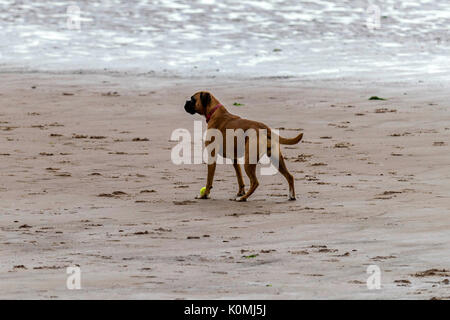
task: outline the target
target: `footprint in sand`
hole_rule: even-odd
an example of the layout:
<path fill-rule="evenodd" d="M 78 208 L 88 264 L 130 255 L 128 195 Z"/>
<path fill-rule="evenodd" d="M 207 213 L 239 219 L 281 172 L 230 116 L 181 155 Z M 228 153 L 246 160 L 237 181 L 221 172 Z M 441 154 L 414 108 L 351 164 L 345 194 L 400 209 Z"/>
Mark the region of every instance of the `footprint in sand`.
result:
<path fill-rule="evenodd" d="M 347 149 L 351 147 L 352 145 L 351 143 L 345 142 L 339 142 L 341 143 L 336 143 L 334 146 L 334 148 L 347 148 Z"/>
<path fill-rule="evenodd" d="M 321 162 L 317 162 L 319 163 L 313 163 L 309 165 L 311 166 L 327 166 L 328 164 Z"/>
<path fill-rule="evenodd" d="M 150 190 L 141 190 L 140 192 L 141 194 L 146 193 L 156 193 L 156 190 L 152 189 Z"/>
<path fill-rule="evenodd" d="M 13 269 L 14 271 L 21 270 L 27 270 L 28 268 L 23 265 L 15 265 L 14 267 L 13 265 Z"/>
<path fill-rule="evenodd" d="M 296 251 L 287 251 L 290 253 L 294 255 L 308 255 L 309 253 L 308 251 L 304 250 L 300 250 Z"/>
<path fill-rule="evenodd" d="M 101 197 L 118 198 L 120 198 L 122 196 L 128 196 L 128 194 L 124 192 L 120 191 L 115 191 L 109 194 L 107 193 L 102 193 L 96 196 Z"/>
<path fill-rule="evenodd" d="M 418 272 L 414 274 L 412 274 L 412 276 L 421 278 L 424 277 L 434 277 L 438 276 L 443 277 L 450 277 L 450 270 L 444 269 L 440 269 L 432 268 L 434 269 L 430 269 L 420 272 Z"/>
<path fill-rule="evenodd" d="M 398 284 L 396 285 L 399 286 L 409 286 L 411 283 L 412 282 L 406 279 L 401 279 L 403 280 L 394 280 L 394 283 Z"/>
<path fill-rule="evenodd" d="M 74 139 L 85 139 L 89 137 L 87 135 L 77 134 L 73 134 L 72 137 Z"/>
<path fill-rule="evenodd" d="M 188 205 L 197 203 L 197 201 L 187 200 L 183 200 L 185 201 L 174 201 L 172 202 L 176 205 Z"/>
<path fill-rule="evenodd" d="M 59 172 L 61 173 L 56 173 L 55 176 L 64 177 L 70 177 L 72 176 L 71 173 L 67 172 Z"/>
<path fill-rule="evenodd" d="M 388 256 L 376 256 L 371 258 L 371 260 L 377 261 L 381 261 L 391 259 L 393 259 L 398 258 L 396 256 L 392 255 Z"/>
<path fill-rule="evenodd" d="M 394 113 L 398 111 L 395 109 L 381 108 L 376 109 L 374 112 L 377 113 Z"/>
<path fill-rule="evenodd" d="M 117 97 L 121 95 L 116 91 L 112 92 L 111 91 L 109 92 L 100 94 L 103 96 L 113 97 Z"/>

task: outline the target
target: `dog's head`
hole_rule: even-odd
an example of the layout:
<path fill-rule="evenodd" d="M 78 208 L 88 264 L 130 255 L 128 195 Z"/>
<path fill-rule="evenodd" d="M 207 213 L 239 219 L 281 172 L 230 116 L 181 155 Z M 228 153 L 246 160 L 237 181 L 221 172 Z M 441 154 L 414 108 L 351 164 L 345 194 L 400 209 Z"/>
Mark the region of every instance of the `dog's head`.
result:
<path fill-rule="evenodd" d="M 207 113 L 208 108 L 211 102 L 211 94 L 208 92 L 202 91 L 194 94 L 191 98 L 191 100 L 186 101 L 185 106 L 185 111 L 191 114 L 193 114 L 197 113 L 202 115 L 206 115 Z"/>

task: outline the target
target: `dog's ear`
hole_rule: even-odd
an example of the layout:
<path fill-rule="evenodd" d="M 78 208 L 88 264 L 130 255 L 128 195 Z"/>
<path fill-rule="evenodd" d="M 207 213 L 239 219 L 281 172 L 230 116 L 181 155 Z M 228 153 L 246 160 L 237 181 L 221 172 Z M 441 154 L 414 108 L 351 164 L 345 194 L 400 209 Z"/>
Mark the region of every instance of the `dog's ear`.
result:
<path fill-rule="evenodd" d="M 211 100 L 211 96 L 209 92 L 202 92 L 200 96 L 201 103 L 203 107 L 205 109 L 205 113 L 206 115 L 206 110 L 208 105 L 210 104 Z"/>

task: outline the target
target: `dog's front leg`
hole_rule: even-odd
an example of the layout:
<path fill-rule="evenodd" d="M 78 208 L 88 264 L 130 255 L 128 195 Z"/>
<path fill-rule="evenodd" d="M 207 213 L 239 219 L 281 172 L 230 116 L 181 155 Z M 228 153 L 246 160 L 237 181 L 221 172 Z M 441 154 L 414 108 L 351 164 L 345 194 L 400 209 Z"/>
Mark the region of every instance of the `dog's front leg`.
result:
<path fill-rule="evenodd" d="M 216 167 L 216 162 L 215 162 L 211 164 L 208 164 L 208 168 L 207 181 L 205 193 L 197 198 L 200 199 L 209 199 L 210 191 L 212 188 L 213 181 Z"/>

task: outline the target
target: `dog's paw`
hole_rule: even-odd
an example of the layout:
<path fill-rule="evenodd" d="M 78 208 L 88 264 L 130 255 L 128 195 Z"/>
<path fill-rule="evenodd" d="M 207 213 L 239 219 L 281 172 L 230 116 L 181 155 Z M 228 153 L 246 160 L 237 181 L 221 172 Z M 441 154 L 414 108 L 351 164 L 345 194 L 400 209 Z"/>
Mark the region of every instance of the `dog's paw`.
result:
<path fill-rule="evenodd" d="M 289 201 L 295 201 L 296 199 L 296 195 L 294 191 L 293 190 L 289 190 Z"/>
<path fill-rule="evenodd" d="M 239 202 L 246 202 L 247 200 L 247 198 L 242 197 L 240 198 L 236 198 L 236 201 Z"/>
<path fill-rule="evenodd" d="M 204 199 L 202 200 L 206 199 L 210 199 L 210 196 L 205 194 L 206 195 L 199 196 L 201 195 L 196 196 L 195 199 Z"/>
<path fill-rule="evenodd" d="M 241 191 L 239 191 L 236 195 L 236 197 L 241 197 L 245 195 L 245 190 Z"/>

